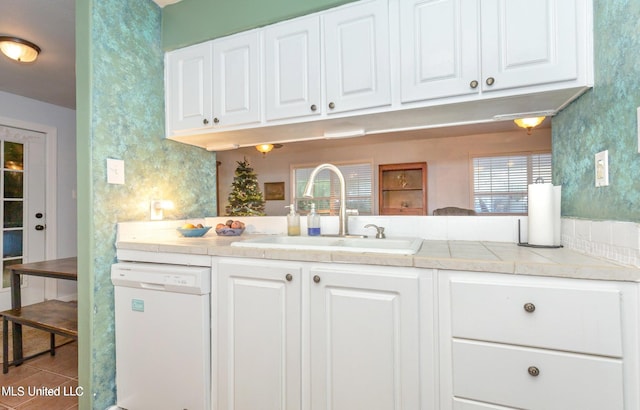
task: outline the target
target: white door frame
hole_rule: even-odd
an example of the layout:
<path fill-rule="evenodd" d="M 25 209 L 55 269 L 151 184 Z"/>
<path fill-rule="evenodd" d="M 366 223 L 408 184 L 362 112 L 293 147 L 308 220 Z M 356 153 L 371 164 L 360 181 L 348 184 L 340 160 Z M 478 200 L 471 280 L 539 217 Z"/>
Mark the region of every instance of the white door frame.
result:
<path fill-rule="evenodd" d="M 57 258 L 57 248 L 56 244 L 57 234 L 57 134 L 57 128 L 53 126 L 27 121 L 18 120 L 0 116 L 0 125 L 45 133 L 46 178 L 45 185 L 45 212 L 46 218 L 45 241 L 45 259 L 53 259 Z M 45 299 L 53 299 L 57 297 L 57 282 L 54 278 L 45 280 L 45 290 L 44 295 Z"/>

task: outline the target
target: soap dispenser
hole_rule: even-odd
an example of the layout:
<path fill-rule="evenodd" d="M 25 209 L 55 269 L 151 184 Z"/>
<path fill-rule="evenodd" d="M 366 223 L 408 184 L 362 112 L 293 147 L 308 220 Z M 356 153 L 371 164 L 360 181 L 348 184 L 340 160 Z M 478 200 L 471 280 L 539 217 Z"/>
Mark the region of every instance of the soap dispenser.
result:
<path fill-rule="evenodd" d="M 300 236 L 300 219 L 298 214 L 296 213 L 294 204 L 290 204 L 289 206 L 285 206 L 285 208 L 289 208 L 289 213 L 287 216 L 287 232 L 289 236 Z"/>
<path fill-rule="evenodd" d="M 310 211 L 307 217 L 308 236 L 318 236 L 321 234 L 320 223 L 320 218 L 315 209 L 315 204 L 312 202 Z"/>

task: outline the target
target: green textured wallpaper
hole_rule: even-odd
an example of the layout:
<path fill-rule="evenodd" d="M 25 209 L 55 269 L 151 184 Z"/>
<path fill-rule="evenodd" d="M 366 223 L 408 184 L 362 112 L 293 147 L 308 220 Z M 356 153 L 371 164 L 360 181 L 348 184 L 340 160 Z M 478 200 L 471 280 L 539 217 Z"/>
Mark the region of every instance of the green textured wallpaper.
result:
<path fill-rule="evenodd" d="M 170 50 L 254 28 L 348 3 L 354 0 L 247 0 L 182 0 L 181 2 L 165 7 L 163 13 L 163 46 L 165 50 Z"/>
<path fill-rule="evenodd" d="M 150 0 L 92 0 L 78 5 L 78 34 L 86 36 L 78 40 L 78 148 L 78 180 L 79 238 L 87 238 L 79 241 L 79 267 L 82 278 L 79 282 L 80 322 L 80 383 L 88 393 L 82 398 L 81 407 L 102 410 L 115 403 L 115 353 L 113 288 L 110 278 L 110 265 L 116 261 L 116 223 L 122 221 L 149 220 L 150 199 L 169 199 L 174 201 L 176 209 L 164 216 L 169 219 L 191 218 L 216 215 L 216 158 L 214 153 L 164 139 L 164 106 L 163 53 L 161 45 L 161 9 Z M 125 160 L 125 185 L 115 185 L 106 183 L 106 158 Z"/>
<path fill-rule="evenodd" d="M 553 135 L 554 183 L 563 185 L 562 212 L 563 216 L 600 220 L 612 220 L 640 222 L 640 155 L 638 151 L 636 110 L 640 103 L 640 1 L 618 0 L 595 0 L 594 9 L 595 87 L 577 100 L 552 120 Z M 609 150 L 610 186 L 596 189 L 594 179 L 594 155 L 601 150 Z"/>

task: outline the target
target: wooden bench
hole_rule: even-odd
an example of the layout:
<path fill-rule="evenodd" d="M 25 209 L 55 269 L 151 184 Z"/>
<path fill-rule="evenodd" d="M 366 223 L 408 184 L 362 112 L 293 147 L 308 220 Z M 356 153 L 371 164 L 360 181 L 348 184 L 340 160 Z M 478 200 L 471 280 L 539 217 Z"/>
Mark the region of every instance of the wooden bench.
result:
<path fill-rule="evenodd" d="M 0 313 L 3 319 L 3 373 L 7 374 L 9 366 L 17 366 L 23 363 L 23 361 L 48 353 L 55 356 L 55 334 L 77 340 L 78 335 L 77 328 L 77 302 L 66 302 L 55 300 L 47 301 L 4 311 Z M 50 349 L 16 360 L 10 361 L 8 353 L 8 321 L 17 324 L 32 327 L 50 333 Z"/>

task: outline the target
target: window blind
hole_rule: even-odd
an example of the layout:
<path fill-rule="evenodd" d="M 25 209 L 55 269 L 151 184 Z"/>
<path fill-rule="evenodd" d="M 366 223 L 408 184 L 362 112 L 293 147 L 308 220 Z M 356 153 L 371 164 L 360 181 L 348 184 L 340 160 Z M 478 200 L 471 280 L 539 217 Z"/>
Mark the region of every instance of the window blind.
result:
<path fill-rule="evenodd" d="M 477 213 L 492 214 L 527 214 L 527 192 L 528 184 L 535 182 L 540 178 L 545 182 L 551 182 L 552 170 L 551 153 L 542 153 L 484 157 L 473 157 L 474 187 L 474 208 Z"/>

